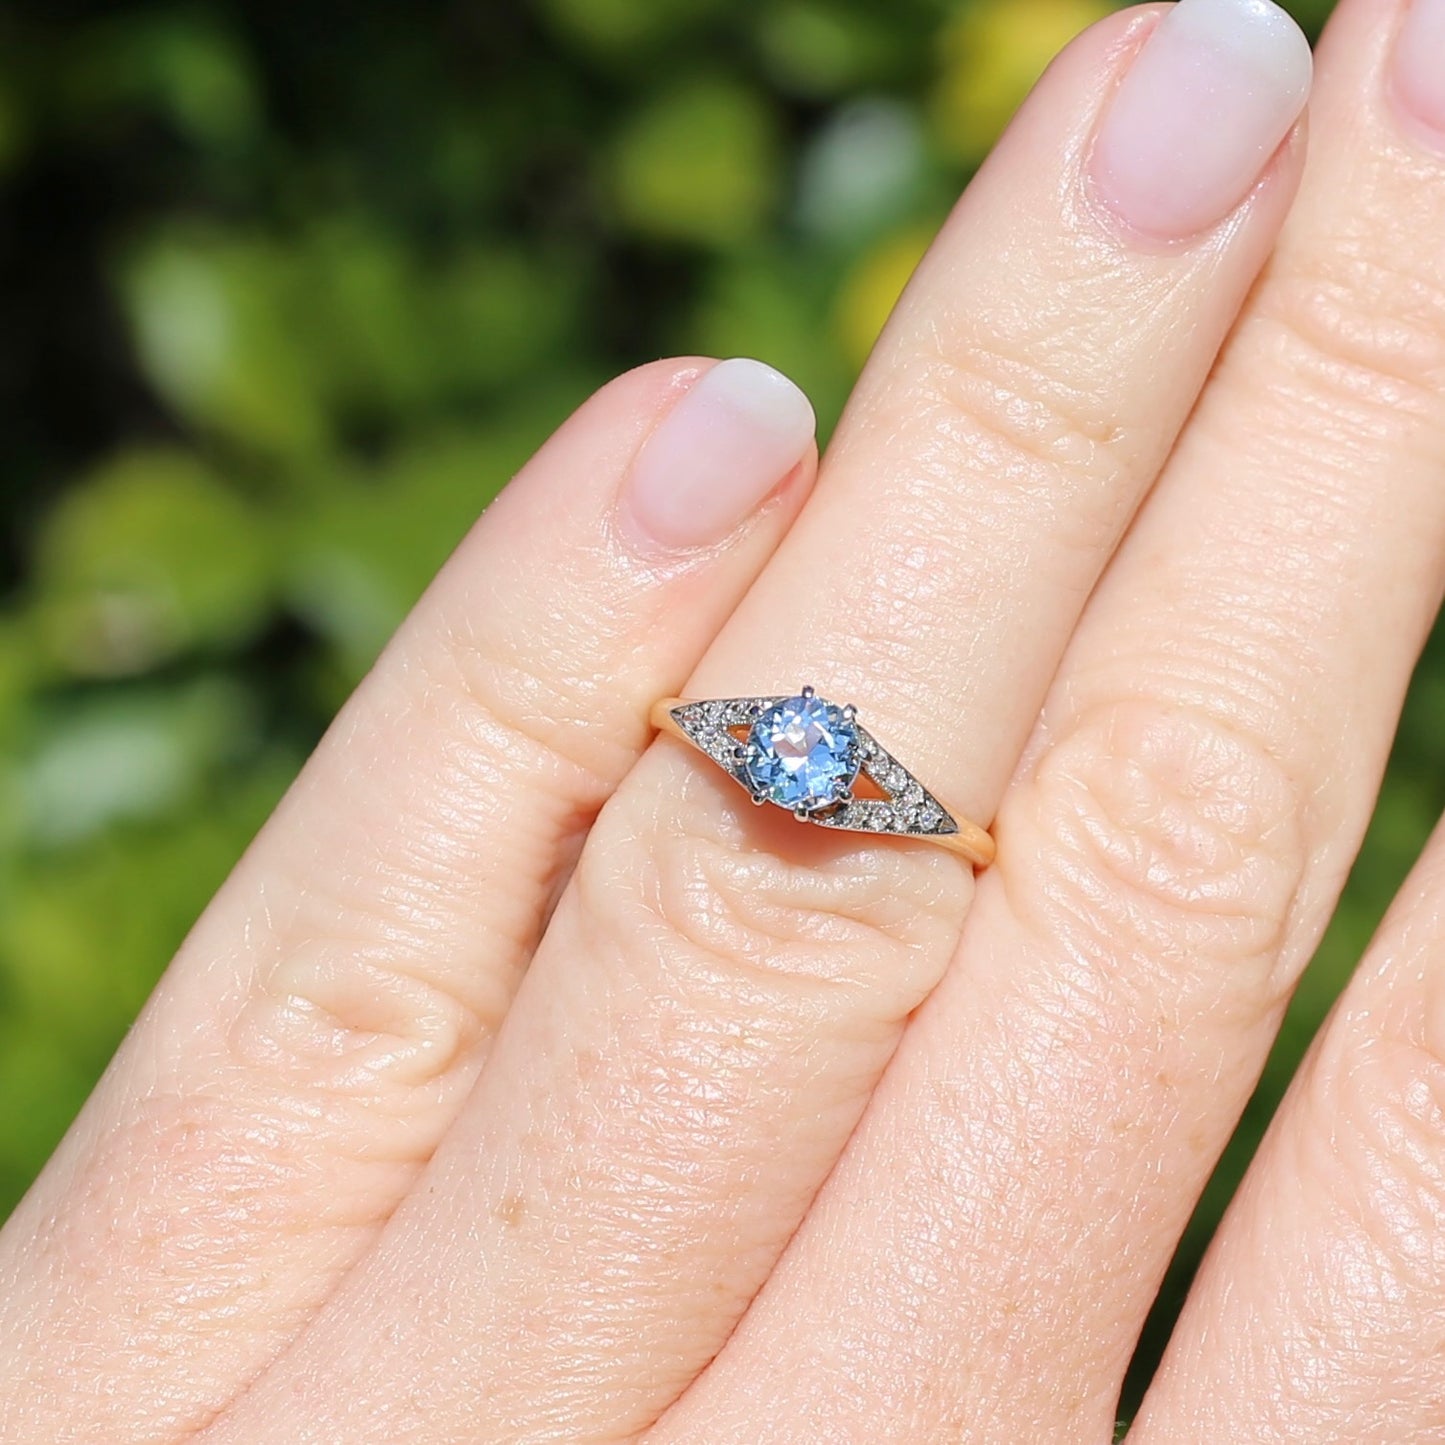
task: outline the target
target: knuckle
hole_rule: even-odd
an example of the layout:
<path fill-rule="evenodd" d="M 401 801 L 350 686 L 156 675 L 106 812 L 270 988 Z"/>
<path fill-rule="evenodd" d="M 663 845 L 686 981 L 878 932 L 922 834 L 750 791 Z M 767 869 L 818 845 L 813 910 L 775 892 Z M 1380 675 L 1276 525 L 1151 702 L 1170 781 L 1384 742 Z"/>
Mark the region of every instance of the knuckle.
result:
<path fill-rule="evenodd" d="M 1273 332 L 1282 373 L 1331 410 L 1344 406 L 1352 421 L 1369 418 L 1373 426 L 1400 425 L 1437 406 L 1445 376 L 1445 291 L 1438 280 L 1399 261 L 1388 262 L 1376 254 L 1378 240 L 1345 236 L 1325 254 L 1281 269 L 1263 290 L 1256 313 L 1259 323 Z"/>
<path fill-rule="evenodd" d="M 364 764 L 349 763 L 350 824 L 283 844 L 292 856 L 270 870 L 249 914 L 246 932 L 261 953 L 256 982 L 223 1040 L 228 1059 L 281 1081 L 296 1094 L 367 1099 L 391 1119 L 397 1150 L 425 1156 L 475 1072 L 484 1041 L 496 1031 L 603 790 L 603 780 L 561 754 L 542 717 L 522 705 L 525 682 L 482 689 L 447 673 L 460 654 L 449 647 L 445 666 L 430 656 L 366 706 L 381 718 L 348 717 L 344 724 L 366 734 Z M 505 866 L 483 846 L 493 834 L 508 839 Z M 508 887 L 515 877 L 537 879 L 547 887 Z M 523 807 L 516 774 L 527 773 Z"/>
<path fill-rule="evenodd" d="M 343 940 L 319 939 L 286 952 L 264 975 L 257 1010 L 244 1019 L 250 1028 L 243 1043 L 254 1062 L 302 1068 L 313 1081 L 353 1091 L 381 1080 L 400 1086 L 431 1085 L 472 1049 L 480 1037 L 498 1024 L 505 1005 L 491 976 L 473 980 L 447 970 L 445 963 L 413 958 L 410 953 L 373 945 L 353 946 Z"/>
<path fill-rule="evenodd" d="M 602 812 L 574 878 L 588 922 L 647 973 L 679 977 L 679 987 L 735 1002 L 741 993 L 757 993 L 786 1007 L 823 1008 L 894 1024 L 915 1008 L 936 981 L 952 950 L 972 886 L 969 871 L 943 850 L 882 839 L 859 840 L 799 826 L 770 809 L 754 810 L 730 782 L 696 766 L 677 749 L 657 747 L 645 757 L 628 789 Z"/>
<path fill-rule="evenodd" d="M 472 612 L 438 606 L 435 618 L 442 645 L 416 649 L 423 678 L 406 679 L 406 696 L 427 712 L 444 736 L 463 736 L 484 772 L 507 773 L 524 770 L 537 786 L 550 783 L 557 793 L 600 800 L 633 755 L 643 733 L 633 709 L 619 710 L 617 680 L 602 670 L 585 676 L 554 647 L 538 646 L 536 629 L 479 626 Z M 580 646 L 580 633 L 602 627 L 597 618 L 587 617 L 567 639 L 574 650 Z M 596 655 L 595 638 L 583 655 Z"/>
<path fill-rule="evenodd" d="M 1361 1039 L 1359 1027 L 1346 1026 L 1327 1042 L 1315 1071 L 1301 1136 L 1306 1148 L 1326 1155 L 1303 1163 L 1302 1174 L 1326 1185 L 1327 1195 L 1343 1216 L 1340 1234 L 1359 1243 L 1355 1252 L 1372 1260 L 1372 1270 L 1386 1291 L 1406 1287 L 1414 1299 L 1438 1299 L 1445 1284 L 1445 1057 L 1425 1039 L 1399 1036 Z"/>
<path fill-rule="evenodd" d="M 1035 531 L 1044 510 L 1060 546 L 1074 539 L 1081 551 L 1112 540 L 1127 504 L 1119 488 L 1103 485 L 1127 469 L 1138 440 L 1122 423 L 1108 392 L 1094 394 L 1079 383 L 1077 363 L 1050 362 L 1057 349 L 1035 337 L 1011 343 L 977 334 L 964 346 L 926 350 L 916 354 L 904 388 L 909 409 L 934 433 L 937 480 L 956 496 L 958 457 L 1020 484 L 992 490 L 999 517 L 980 516 L 977 526 L 996 522 L 999 533 L 1010 536 L 1016 530 L 1014 508 L 1026 506 Z"/>
<path fill-rule="evenodd" d="M 1172 981 L 1228 991 L 1228 998 L 1263 990 L 1267 1004 L 1279 990 L 1273 969 L 1305 867 L 1300 786 L 1257 734 L 1202 704 L 1165 705 L 1123 700 L 1079 713 L 1043 755 L 1030 782 L 1001 825 L 1010 842 L 1000 854 L 1015 909 L 1031 925 L 1110 976 L 1141 983 L 1164 971 Z M 1020 859 L 1027 860 L 1027 874 L 1016 876 Z"/>
<path fill-rule="evenodd" d="M 242 1077 L 264 1082 L 271 1095 L 316 1110 L 318 1135 L 334 1159 L 386 1160 L 408 1164 L 426 1160 L 480 1068 L 483 1041 L 500 1026 L 516 978 L 505 970 L 472 968 L 469 953 L 413 951 L 397 939 L 343 938 L 332 934 L 287 944 L 261 971 L 258 982 L 227 1029 L 222 1044 L 221 1067 L 239 1067 Z"/>

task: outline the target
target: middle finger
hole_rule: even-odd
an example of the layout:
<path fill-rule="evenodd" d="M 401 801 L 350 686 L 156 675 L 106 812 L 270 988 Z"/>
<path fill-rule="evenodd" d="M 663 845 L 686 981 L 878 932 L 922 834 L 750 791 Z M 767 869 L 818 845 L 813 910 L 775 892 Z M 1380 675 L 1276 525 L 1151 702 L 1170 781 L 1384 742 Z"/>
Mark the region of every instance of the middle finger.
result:
<path fill-rule="evenodd" d="M 941 975 L 970 895 L 958 861 L 930 847 L 826 835 L 753 810 L 705 764 L 667 739 L 653 748 L 602 815 L 465 1114 L 372 1255 L 289 1355 L 207 1439 L 260 1439 L 284 1422 L 291 1439 L 616 1439 L 647 1427 L 716 1351 L 781 1250 L 857 1119 L 907 1017 Z M 972 816 L 989 817 L 1085 598 L 1166 453 L 1273 238 L 1294 181 L 1297 148 L 1276 152 L 1302 106 L 1310 65 L 1304 41 L 1280 12 L 1251 0 L 1189 0 L 1160 28 L 1157 8 L 1099 25 L 1056 65 L 945 228 L 868 367 L 805 515 L 708 656 L 690 691 L 702 697 L 779 691 L 807 681 L 859 706 L 863 720 L 931 786 Z M 1160 167 L 1159 125 L 1198 149 L 1184 176 Z"/>

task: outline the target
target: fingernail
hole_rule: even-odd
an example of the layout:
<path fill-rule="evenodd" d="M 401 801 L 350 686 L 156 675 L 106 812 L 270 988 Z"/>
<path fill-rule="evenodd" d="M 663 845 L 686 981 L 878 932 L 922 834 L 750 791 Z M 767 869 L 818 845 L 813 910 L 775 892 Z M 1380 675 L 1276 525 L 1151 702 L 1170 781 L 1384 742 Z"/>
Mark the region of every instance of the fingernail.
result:
<path fill-rule="evenodd" d="M 1291 17 L 1268 0 L 1182 0 L 1164 16 L 1122 80 L 1098 135 L 1091 162 L 1099 196 L 1130 226 L 1162 239 L 1188 237 L 1221 221 L 1247 196 L 1303 109 L 1311 86 L 1312 58 L 1307 40 Z"/>
<path fill-rule="evenodd" d="M 815 432 L 814 412 L 804 393 L 781 373 L 756 360 L 737 358 L 718 363 L 675 403 L 643 446 L 624 485 L 623 504 L 628 520 L 646 542 L 666 548 L 687 548 L 715 544 L 729 535 L 758 507 L 803 457 Z"/>
<path fill-rule="evenodd" d="M 1393 73 L 1396 98 L 1407 112 L 1437 138 L 1438 143 L 1445 145 L 1445 0 L 1414 0 L 1408 11 L 1396 43 L 1393 61 Z"/>

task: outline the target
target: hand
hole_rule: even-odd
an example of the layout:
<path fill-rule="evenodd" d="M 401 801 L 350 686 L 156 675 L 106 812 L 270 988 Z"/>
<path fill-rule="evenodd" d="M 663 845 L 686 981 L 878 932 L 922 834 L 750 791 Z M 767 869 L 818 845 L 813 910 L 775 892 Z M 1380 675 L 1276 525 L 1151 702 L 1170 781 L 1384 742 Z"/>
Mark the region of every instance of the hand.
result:
<path fill-rule="evenodd" d="M 945 227 L 867 367 L 805 507 L 815 468 L 807 402 L 757 363 L 660 362 L 616 381 L 567 422 L 480 521 L 407 622 L 185 945 L 59 1153 L 0 1238 L 0 1436 L 9 1441 L 564 1442 L 1109 1441 L 1123 1372 L 1178 1236 L 1260 1070 L 1292 987 L 1327 923 L 1369 815 L 1402 695 L 1445 577 L 1445 2 L 1344 0 L 1319 57 L 1308 166 L 1300 117 L 1310 76 L 1305 41 L 1265 0 L 1188 0 L 1107 19 L 1057 61 Z M 1415 1441 L 1445 1430 L 1445 845 L 1432 846 L 1297 1081 L 1202 1272 L 1131 1441 Z M 748 799 L 702 756 L 645 726 L 656 697 L 788 691 L 806 681 L 844 701 L 942 798 L 997 827 L 998 863 L 978 878 L 937 847 L 808 827 Z"/>

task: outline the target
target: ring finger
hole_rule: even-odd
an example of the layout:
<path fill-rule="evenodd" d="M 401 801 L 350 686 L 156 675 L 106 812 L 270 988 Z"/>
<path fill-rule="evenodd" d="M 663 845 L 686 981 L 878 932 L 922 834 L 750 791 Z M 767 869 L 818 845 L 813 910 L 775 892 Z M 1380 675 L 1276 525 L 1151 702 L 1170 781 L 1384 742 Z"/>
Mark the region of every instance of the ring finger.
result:
<path fill-rule="evenodd" d="M 748 809 L 732 786 L 669 739 L 654 746 L 601 816 L 465 1114 L 375 1251 L 301 1341 L 206 1438 L 259 1439 L 281 1424 L 298 1440 L 619 1438 L 647 1427 L 716 1351 L 782 1248 L 853 1126 L 911 1011 L 940 977 L 971 892 L 956 860 L 933 848 L 839 837 Z M 1129 84 L 1120 82 L 1161 17 L 1155 8 L 1104 22 L 1057 63 L 944 230 L 870 363 L 825 466 L 817 499 L 708 655 L 690 691 L 709 696 L 770 692 L 806 680 L 859 705 L 863 719 L 932 787 L 972 816 L 989 817 L 1085 598 L 1170 447 L 1275 233 L 1294 181 L 1298 148 L 1278 149 L 1302 107 L 1310 63 L 1302 39 L 1281 13 L 1247 0 L 1192 0 Z M 1223 119 L 1202 133 L 1196 113 L 1175 113 L 1175 137 L 1200 136 L 1194 168 L 1171 172 L 1149 128 L 1164 93 L 1194 83 L 1194 106 L 1219 105 Z M 1093 146 L 1100 111 L 1117 85 L 1110 117 Z"/>

